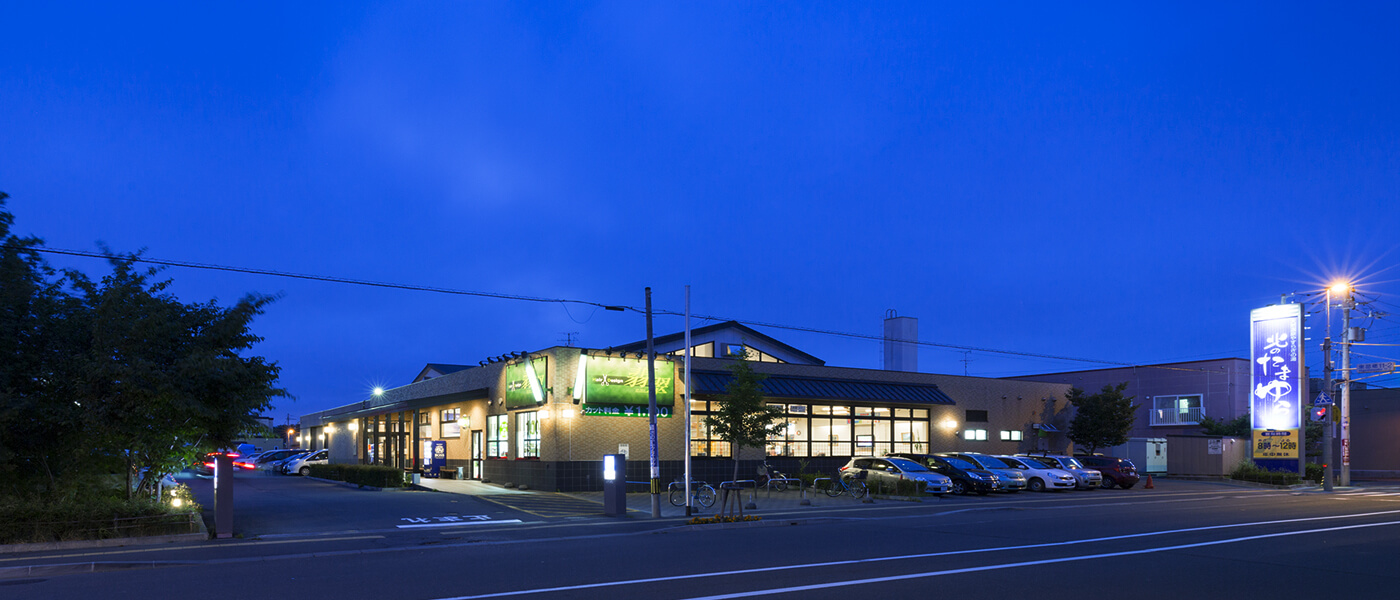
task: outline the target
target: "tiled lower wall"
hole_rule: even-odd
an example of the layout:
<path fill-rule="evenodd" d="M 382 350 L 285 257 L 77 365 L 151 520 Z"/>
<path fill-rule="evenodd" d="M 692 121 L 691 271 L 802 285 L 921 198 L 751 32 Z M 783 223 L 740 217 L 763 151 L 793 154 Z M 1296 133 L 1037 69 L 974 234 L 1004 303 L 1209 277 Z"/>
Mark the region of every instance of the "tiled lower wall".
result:
<path fill-rule="evenodd" d="M 526 485 L 533 490 L 570 492 L 579 491 L 602 491 L 602 465 L 600 461 L 549 462 L 530 460 L 486 460 L 483 467 L 483 478 L 493 483 Z M 726 459 L 697 459 L 692 461 L 692 474 L 694 478 L 714 485 L 733 478 L 734 462 Z M 649 464 L 644 460 L 630 460 L 626 466 L 626 480 L 637 484 L 629 486 L 629 491 L 640 492 L 648 490 Z M 830 476 L 846 463 L 847 458 L 812 458 L 805 466 L 805 473 L 823 473 Z M 662 487 L 681 479 L 684 467 L 682 461 L 663 461 L 660 465 Z M 796 477 L 801 466 L 796 459 L 769 458 L 769 465 L 791 477 Z M 760 460 L 741 460 L 739 468 L 739 479 L 755 479 Z"/>

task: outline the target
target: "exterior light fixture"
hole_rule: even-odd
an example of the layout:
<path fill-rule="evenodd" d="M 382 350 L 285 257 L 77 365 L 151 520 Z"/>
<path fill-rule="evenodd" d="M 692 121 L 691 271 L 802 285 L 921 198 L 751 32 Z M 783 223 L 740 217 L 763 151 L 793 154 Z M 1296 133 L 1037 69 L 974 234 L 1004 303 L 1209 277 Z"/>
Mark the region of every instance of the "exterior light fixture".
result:
<path fill-rule="evenodd" d="M 347 423 L 347 427 L 349 431 L 354 432 L 358 430 L 358 422 L 353 420 Z"/>
<path fill-rule="evenodd" d="M 1343 294 L 1349 291 L 1351 287 L 1348 282 L 1340 281 L 1330 286 L 1329 290 L 1334 294 Z"/>
<path fill-rule="evenodd" d="M 946 419 L 940 422 L 940 426 L 946 430 L 952 431 L 957 428 L 958 424 L 957 422 L 951 419 Z"/>
<path fill-rule="evenodd" d="M 374 387 L 372 393 L 376 398 L 382 396 L 385 390 L 381 387 Z"/>
<path fill-rule="evenodd" d="M 183 500 L 177 497 L 171 500 L 171 506 L 175 508 L 179 508 L 183 506 Z"/>
<path fill-rule="evenodd" d="M 579 403 L 583 398 L 587 381 L 586 372 L 586 368 L 588 357 L 587 352 L 581 352 L 578 361 L 574 386 L 572 392 L 572 399 L 575 404 Z"/>
<path fill-rule="evenodd" d="M 323 435 L 327 435 L 331 434 L 335 432 L 335 428 L 334 424 L 328 424 L 325 428 Z"/>

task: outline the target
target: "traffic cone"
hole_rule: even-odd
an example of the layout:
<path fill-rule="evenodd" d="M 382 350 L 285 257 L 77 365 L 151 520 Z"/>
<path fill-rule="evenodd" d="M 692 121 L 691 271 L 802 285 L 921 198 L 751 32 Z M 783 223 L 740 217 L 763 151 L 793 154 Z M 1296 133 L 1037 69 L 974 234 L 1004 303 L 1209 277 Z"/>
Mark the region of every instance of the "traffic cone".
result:
<path fill-rule="evenodd" d="M 1152 477 L 1152 476 L 1148 474 L 1146 483 L 1143 489 L 1153 489 L 1155 488 Z"/>

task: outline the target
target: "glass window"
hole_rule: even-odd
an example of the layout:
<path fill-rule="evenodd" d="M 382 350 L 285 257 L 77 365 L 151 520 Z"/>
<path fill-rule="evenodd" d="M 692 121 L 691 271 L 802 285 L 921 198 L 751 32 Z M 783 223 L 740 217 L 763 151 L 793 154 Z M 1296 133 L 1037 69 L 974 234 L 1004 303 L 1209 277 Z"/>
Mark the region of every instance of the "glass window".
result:
<path fill-rule="evenodd" d="M 999 432 L 1001 441 L 1023 441 L 1023 432 L 1018 430 L 1003 430 Z"/>
<path fill-rule="evenodd" d="M 540 425 L 538 417 L 538 410 L 516 413 L 517 421 L 516 425 L 517 439 L 517 458 L 540 457 Z"/>
<path fill-rule="evenodd" d="M 442 439 L 452 439 L 460 437 L 460 408 L 443 409 L 440 413 L 440 431 Z"/>
<path fill-rule="evenodd" d="M 922 419 L 927 420 L 929 417 L 929 411 L 926 409 L 913 409 L 912 414 L 913 419 Z"/>
<path fill-rule="evenodd" d="M 964 439 L 968 441 L 987 441 L 987 429 L 966 429 L 963 433 Z"/>
<path fill-rule="evenodd" d="M 989 420 L 988 415 L 988 411 L 984 410 L 965 410 L 965 421 L 970 422 L 986 422 Z"/>
<path fill-rule="evenodd" d="M 487 431 L 486 458 L 508 458 L 509 435 L 508 430 L 508 415 L 492 415 L 487 417 Z"/>
<path fill-rule="evenodd" d="M 1153 397 L 1153 409 L 1150 414 L 1150 425 L 1187 425 L 1198 424 L 1203 416 L 1202 394 L 1188 395 L 1160 396 Z"/>

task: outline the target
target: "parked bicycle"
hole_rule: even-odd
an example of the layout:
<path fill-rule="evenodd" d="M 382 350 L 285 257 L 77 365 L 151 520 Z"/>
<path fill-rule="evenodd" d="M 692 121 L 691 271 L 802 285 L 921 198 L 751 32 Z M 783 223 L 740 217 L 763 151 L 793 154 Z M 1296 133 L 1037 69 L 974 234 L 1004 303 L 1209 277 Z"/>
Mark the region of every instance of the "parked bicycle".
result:
<path fill-rule="evenodd" d="M 780 491 L 786 491 L 788 483 L 788 476 L 774 468 L 765 461 L 758 468 L 758 475 L 756 482 L 758 487 L 770 487 L 775 490 Z"/>
<path fill-rule="evenodd" d="M 691 492 L 692 506 L 710 507 L 714 504 L 716 497 L 715 489 L 703 481 L 691 480 Z M 685 486 L 683 482 L 673 480 L 668 487 L 669 502 L 674 506 L 684 506 L 686 499 Z"/>
<path fill-rule="evenodd" d="M 868 492 L 868 487 L 863 478 L 848 475 L 837 478 L 830 479 L 827 486 L 823 491 L 830 497 L 837 497 L 845 493 L 856 499 L 864 498 Z"/>

